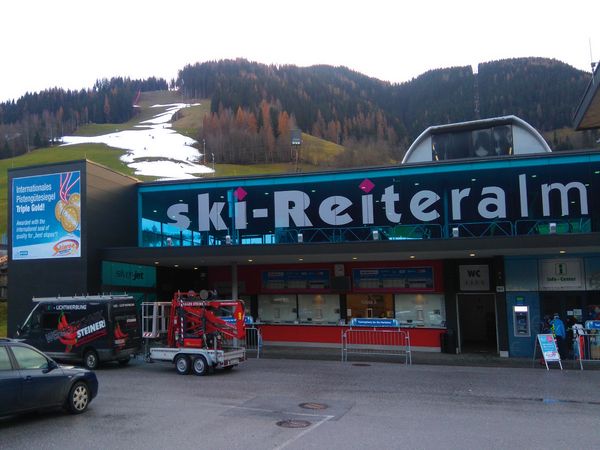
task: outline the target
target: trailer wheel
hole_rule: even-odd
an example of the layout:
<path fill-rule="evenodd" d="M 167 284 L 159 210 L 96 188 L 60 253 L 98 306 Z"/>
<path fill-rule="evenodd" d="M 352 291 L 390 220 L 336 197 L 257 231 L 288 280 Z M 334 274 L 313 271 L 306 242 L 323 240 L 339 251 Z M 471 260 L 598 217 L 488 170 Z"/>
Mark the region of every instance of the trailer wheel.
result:
<path fill-rule="evenodd" d="M 83 363 L 84 367 L 90 370 L 94 370 L 98 368 L 99 362 L 98 354 L 97 354 L 95 350 L 91 349 L 85 352 L 83 358 Z"/>
<path fill-rule="evenodd" d="M 181 375 L 185 375 L 189 373 L 190 371 L 190 361 L 188 357 L 188 356 L 180 354 L 175 359 L 175 365 L 177 373 Z"/>
<path fill-rule="evenodd" d="M 208 365 L 205 358 L 203 356 L 199 356 L 193 360 L 192 368 L 195 375 L 202 376 L 206 375 L 208 372 Z"/>

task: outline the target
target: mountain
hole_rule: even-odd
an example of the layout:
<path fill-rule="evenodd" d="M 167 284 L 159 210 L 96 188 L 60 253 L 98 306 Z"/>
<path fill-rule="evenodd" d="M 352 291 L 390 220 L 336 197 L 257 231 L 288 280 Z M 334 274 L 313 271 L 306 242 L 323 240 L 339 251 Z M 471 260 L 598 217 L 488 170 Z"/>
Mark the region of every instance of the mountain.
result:
<path fill-rule="evenodd" d="M 202 137 L 214 147 L 240 148 L 240 139 L 253 140 L 252 147 L 270 147 L 269 159 L 286 158 L 285 144 L 278 153 L 277 144 L 259 136 L 264 127 L 277 138 L 279 127 L 278 117 L 285 114 L 289 122 L 306 132 L 352 149 L 371 147 L 378 155 L 376 161 L 398 160 L 414 139 L 428 126 L 512 114 L 519 116 L 544 133 L 570 126 L 574 111 L 591 75 L 554 59 L 520 58 L 482 63 L 475 74 L 470 66 L 432 70 L 408 82 L 397 84 L 380 81 L 343 67 L 319 66 L 306 67 L 265 65 L 241 59 L 199 63 L 184 67 L 180 72 L 176 83 L 186 97 L 210 98 L 212 102 L 212 122 L 206 122 Z M 236 139 L 227 139 L 224 135 L 232 136 L 231 130 L 244 132 Z M 551 145 L 558 146 L 564 144 L 558 137 Z M 223 153 L 224 160 L 237 157 Z M 242 154 L 247 155 L 252 152 L 247 148 Z"/>
<path fill-rule="evenodd" d="M 431 70 L 405 83 L 394 84 L 369 77 L 347 68 L 323 65 L 308 67 L 266 65 L 241 59 L 214 61 L 188 65 L 180 70 L 174 85 L 188 99 L 211 99 L 211 112 L 195 125 L 192 136 L 211 150 L 217 163 L 257 164 L 289 162 L 295 155 L 290 149 L 291 135 L 294 128 L 345 147 L 334 163 L 343 166 L 386 163 L 400 160 L 412 141 L 428 126 L 510 114 L 517 115 L 545 134 L 551 146 L 557 149 L 568 149 L 583 143 L 595 143 L 595 133 L 589 132 L 583 138 L 563 130 L 570 127 L 574 111 L 592 75 L 556 60 L 539 58 L 521 58 L 480 63 L 475 74 L 470 66 Z M 72 93 L 59 90 L 46 91 L 39 94 L 27 94 L 16 102 L 0 104 L 0 159 L 51 143 L 55 138 L 71 132 L 82 122 L 125 122 L 137 112 L 132 106 L 140 90 L 167 89 L 165 80 L 125 80 L 117 78 L 100 82 L 91 90 Z"/>

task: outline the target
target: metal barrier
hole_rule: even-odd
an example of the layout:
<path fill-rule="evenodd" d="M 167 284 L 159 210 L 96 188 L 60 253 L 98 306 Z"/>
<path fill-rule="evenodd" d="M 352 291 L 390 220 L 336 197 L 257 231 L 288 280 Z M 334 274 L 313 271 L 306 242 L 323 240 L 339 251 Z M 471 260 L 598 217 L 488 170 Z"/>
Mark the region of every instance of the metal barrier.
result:
<path fill-rule="evenodd" d="M 579 361 L 580 369 L 583 370 L 583 363 L 586 362 L 600 361 L 600 333 L 590 333 L 589 332 L 581 333 L 577 336 L 574 336 L 573 346 L 575 359 Z"/>
<path fill-rule="evenodd" d="M 399 329 L 392 330 L 388 329 L 368 328 L 351 328 L 342 332 L 342 362 L 347 362 L 349 354 L 376 355 L 382 355 L 404 357 L 404 361 L 406 365 L 412 364 L 409 332 Z"/>
<path fill-rule="evenodd" d="M 259 329 L 253 326 L 246 328 L 246 352 L 256 352 L 256 359 L 260 358 L 260 354 L 262 350 L 263 342 L 261 333 Z"/>

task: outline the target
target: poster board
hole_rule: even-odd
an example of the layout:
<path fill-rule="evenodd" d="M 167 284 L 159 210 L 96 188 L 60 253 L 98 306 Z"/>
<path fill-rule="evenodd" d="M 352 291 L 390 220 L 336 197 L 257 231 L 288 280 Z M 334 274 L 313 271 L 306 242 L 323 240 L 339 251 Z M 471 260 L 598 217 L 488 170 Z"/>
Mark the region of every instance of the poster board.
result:
<path fill-rule="evenodd" d="M 14 178 L 12 184 L 11 206 L 12 210 L 12 260 L 53 259 L 75 257 L 81 257 L 81 219 L 82 197 L 81 175 L 80 171 L 65 172 Z"/>
<path fill-rule="evenodd" d="M 562 371 L 562 365 L 556 342 L 552 334 L 537 334 L 537 341 L 540 347 L 543 359 L 546 365 L 546 368 L 549 369 L 548 362 L 558 362 Z M 534 353 L 534 359 L 535 357 L 535 351 Z"/>

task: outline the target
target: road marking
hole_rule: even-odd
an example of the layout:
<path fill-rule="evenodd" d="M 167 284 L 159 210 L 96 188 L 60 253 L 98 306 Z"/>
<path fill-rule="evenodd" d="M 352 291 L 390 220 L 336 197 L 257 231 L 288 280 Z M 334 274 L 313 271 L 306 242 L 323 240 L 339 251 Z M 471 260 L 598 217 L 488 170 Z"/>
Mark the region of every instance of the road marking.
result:
<path fill-rule="evenodd" d="M 273 449 L 274 450 L 279 450 L 284 448 L 293 443 L 302 437 L 306 434 L 312 431 L 335 416 L 325 416 L 321 421 L 317 422 L 304 430 L 293 437 L 289 439 Z"/>

